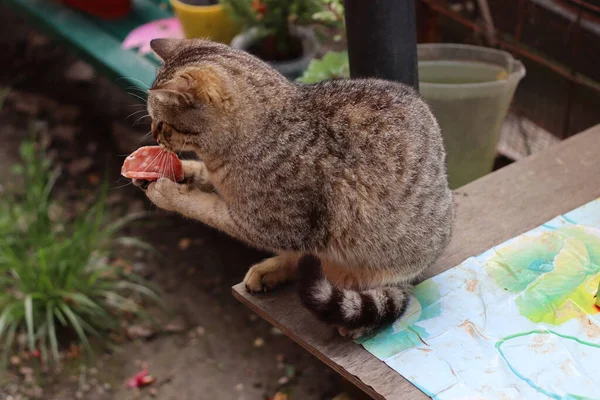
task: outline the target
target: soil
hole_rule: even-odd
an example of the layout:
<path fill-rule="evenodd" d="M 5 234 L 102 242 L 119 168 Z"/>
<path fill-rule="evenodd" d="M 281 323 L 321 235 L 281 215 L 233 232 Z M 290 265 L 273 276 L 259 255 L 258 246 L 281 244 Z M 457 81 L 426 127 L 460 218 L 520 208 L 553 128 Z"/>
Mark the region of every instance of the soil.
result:
<path fill-rule="evenodd" d="M 19 142 L 34 130 L 42 132 L 63 171 L 56 193 L 67 201 L 76 202 L 91 198 L 103 175 L 107 175 L 111 186 L 109 201 L 115 208 L 123 208 L 128 212 L 151 210 L 151 216 L 129 228 L 128 234 L 140 236 L 154 246 L 164 256 L 160 258 L 141 252 L 127 255 L 134 271 L 144 276 L 163 291 L 169 311 L 150 310 L 150 320 L 124 321 L 131 338 L 122 342 L 118 351 L 101 355 L 96 365 L 80 370 L 75 362 L 66 362 L 61 373 L 38 373 L 35 363 L 17 357 L 8 371 L 0 371 L 0 398 L 18 400 L 38 398 L 50 400 L 69 399 L 115 400 L 156 398 L 169 400 L 226 399 L 264 400 L 282 391 L 290 394 L 289 400 L 331 399 L 343 391 L 353 391 L 336 374 L 311 355 L 255 315 L 232 297 L 229 288 L 241 280 L 249 266 L 267 256 L 205 226 L 156 209 L 149 204 L 142 192 L 119 175 L 121 164 L 125 156 L 143 144 L 153 144 L 151 140 L 143 139 L 149 128 L 143 105 L 74 57 L 58 44 L 41 35 L 5 7 L 0 6 L 0 25 L 5 26 L 0 41 L 0 51 L 3 57 L 0 67 L 0 85 L 13 87 L 0 113 L 0 184 L 7 184 L 8 169 L 17 159 Z M 125 388 L 125 381 L 145 367 L 157 380 L 142 390 Z M 365 398 L 357 392 L 352 399 Z"/>
<path fill-rule="evenodd" d="M 302 55 L 302 41 L 295 37 L 290 36 L 290 41 L 286 47 L 285 51 L 278 50 L 276 47 L 274 38 L 272 36 L 268 36 L 259 42 L 251 46 L 246 50 L 250 53 L 267 62 L 277 62 L 288 61 L 300 58 Z"/>
<path fill-rule="evenodd" d="M 183 3 L 191 5 L 200 6 L 206 6 L 219 4 L 219 0 L 179 0 Z"/>

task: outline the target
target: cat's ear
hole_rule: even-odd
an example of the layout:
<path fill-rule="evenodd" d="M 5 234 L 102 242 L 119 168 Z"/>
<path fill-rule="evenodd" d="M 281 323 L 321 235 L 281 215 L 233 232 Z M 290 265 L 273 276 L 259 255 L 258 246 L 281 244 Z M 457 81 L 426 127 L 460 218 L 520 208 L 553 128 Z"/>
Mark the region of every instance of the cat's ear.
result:
<path fill-rule="evenodd" d="M 183 43 L 184 39 L 175 39 L 161 38 L 159 39 L 154 39 L 150 41 L 150 46 L 154 53 L 163 61 L 164 61 L 172 57 Z"/>
<path fill-rule="evenodd" d="M 193 68 L 183 71 L 174 78 L 157 88 L 151 90 L 148 92 L 160 102 L 167 105 L 187 106 L 202 105 L 211 105 L 220 109 L 225 109 L 230 105 L 231 97 L 223 79 L 211 68 Z"/>
<path fill-rule="evenodd" d="M 149 95 L 152 96 L 160 103 L 167 106 L 190 106 L 192 102 L 190 98 L 186 96 L 185 92 L 181 92 L 174 88 L 162 88 L 158 89 L 149 89 Z"/>

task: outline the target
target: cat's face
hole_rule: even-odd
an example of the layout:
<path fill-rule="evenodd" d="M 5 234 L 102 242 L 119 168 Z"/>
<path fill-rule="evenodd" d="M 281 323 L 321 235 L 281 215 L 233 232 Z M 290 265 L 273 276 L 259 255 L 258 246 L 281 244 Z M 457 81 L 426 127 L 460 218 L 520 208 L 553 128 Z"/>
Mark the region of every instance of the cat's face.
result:
<path fill-rule="evenodd" d="M 152 119 L 151 130 L 153 136 L 161 146 L 173 151 L 194 150 L 199 143 L 210 139 L 208 136 L 219 130 L 228 120 L 227 114 L 231 114 L 232 101 L 226 72 L 217 64 L 204 61 L 200 56 L 220 50 L 221 46 L 210 42 L 196 41 L 162 40 L 152 41 L 152 47 L 155 52 L 165 63 L 159 71 L 156 79 L 148 95 L 148 112 Z"/>
<path fill-rule="evenodd" d="M 243 136 L 259 135 L 263 128 L 260 116 L 279 107 L 296 92 L 295 86 L 266 63 L 247 53 L 219 43 L 196 39 L 156 39 L 151 42 L 152 49 L 164 62 L 148 95 L 148 110 L 152 120 L 152 133 L 161 146 L 174 151 L 191 150 L 201 156 L 215 154 L 229 148 Z"/>

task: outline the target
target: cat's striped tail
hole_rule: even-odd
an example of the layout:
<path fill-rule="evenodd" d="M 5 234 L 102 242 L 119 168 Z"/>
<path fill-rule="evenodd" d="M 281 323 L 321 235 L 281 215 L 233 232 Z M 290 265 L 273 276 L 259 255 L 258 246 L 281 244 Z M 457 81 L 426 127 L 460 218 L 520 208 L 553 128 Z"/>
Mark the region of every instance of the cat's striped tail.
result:
<path fill-rule="evenodd" d="M 383 286 L 365 290 L 354 290 L 335 287 L 323 276 L 320 259 L 311 255 L 306 255 L 299 260 L 298 269 L 298 289 L 300 298 L 304 306 L 312 312 L 321 320 L 336 327 L 341 335 L 357 338 L 391 324 L 405 312 L 408 305 L 411 287 L 409 285 Z"/>

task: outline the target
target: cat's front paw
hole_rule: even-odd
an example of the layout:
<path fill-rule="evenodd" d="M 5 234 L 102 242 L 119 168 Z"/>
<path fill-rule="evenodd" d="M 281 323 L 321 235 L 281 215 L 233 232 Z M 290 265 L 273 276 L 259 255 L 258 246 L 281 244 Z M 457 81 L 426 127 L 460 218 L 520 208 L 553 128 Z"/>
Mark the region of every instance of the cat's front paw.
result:
<path fill-rule="evenodd" d="M 167 178 L 161 178 L 149 184 L 146 190 L 147 197 L 159 208 L 169 211 L 175 211 L 178 200 L 182 195 L 185 190 L 181 185 Z"/>

